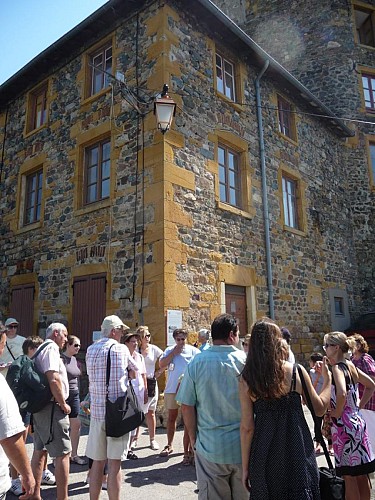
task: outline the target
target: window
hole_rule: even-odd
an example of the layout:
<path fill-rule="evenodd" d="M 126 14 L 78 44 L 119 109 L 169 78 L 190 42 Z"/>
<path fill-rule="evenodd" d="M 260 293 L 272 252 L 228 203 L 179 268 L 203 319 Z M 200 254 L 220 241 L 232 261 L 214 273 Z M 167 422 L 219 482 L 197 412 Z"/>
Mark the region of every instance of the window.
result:
<path fill-rule="evenodd" d="M 344 301 L 343 297 L 334 297 L 334 305 L 335 315 L 338 316 L 344 315 Z"/>
<path fill-rule="evenodd" d="M 283 176 L 282 179 L 283 204 L 284 214 L 284 224 L 288 226 L 293 228 L 298 229 L 298 221 L 297 192 L 297 181 L 293 179 Z"/>
<path fill-rule="evenodd" d="M 367 75 L 363 74 L 362 76 L 362 80 L 364 95 L 365 104 L 366 110 L 375 111 L 375 75 Z"/>
<path fill-rule="evenodd" d="M 356 30 L 359 43 L 370 46 L 375 47 L 374 26 L 374 10 L 370 9 L 366 9 L 365 7 L 354 6 L 354 11 Z"/>
<path fill-rule="evenodd" d="M 369 164 L 370 182 L 372 186 L 375 186 L 375 139 L 374 137 L 374 141 L 369 141 L 368 145 L 369 149 Z"/>
<path fill-rule="evenodd" d="M 278 110 L 278 115 L 279 131 L 284 135 L 295 141 L 296 139 L 296 135 L 295 118 L 293 106 L 286 100 L 280 96 L 278 96 L 278 100 L 277 104 Z"/>
<path fill-rule="evenodd" d="M 219 197 L 221 202 L 230 204 L 241 209 L 241 186 L 240 179 L 239 158 L 239 154 L 225 146 L 219 144 L 218 147 L 219 182 Z"/>
<path fill-rule="evenodd" d="M 103 47 L 94 53 L 90 55 L 89 61 L 90 65 L 91 82 L 89 95 L 93 95 L 97 93 L 101 90 L 106 88 L 109 84 L 109 77 L 108 73 L 112 75 L 112 45 L 110 44 Z"/>
<path fill-rule="evenodd" d="M 229 61 L 218 54 L 216 54 L 216 78 L 217 90 L 231 100 L 234 101 L 236 100 L 235 84 L 235 68 L 233 64 Z"/>
<path fill-rule="evenodd" d="M 30 132 L 40 127 L 46 123 L 47 119 L 47 84 L 29 93 L 28 118 L 27 132 Z"/>
<path fill-rule="evenodd" d="M 40 220 L 41 210 L 42 190 L 43 170 L 41 169 L 31 174 L 26 176 L 25 200 L 24 225 L 31 224 Z"/>
<path fill-rule="evenodd" d="M 84 190 L 85 194 L 84 199 L 84 204 L 90 204 L 109 197 L 110 193 L 110 139 L 106 139 L 98 143 L 85 149 L 85 186 Z"/>

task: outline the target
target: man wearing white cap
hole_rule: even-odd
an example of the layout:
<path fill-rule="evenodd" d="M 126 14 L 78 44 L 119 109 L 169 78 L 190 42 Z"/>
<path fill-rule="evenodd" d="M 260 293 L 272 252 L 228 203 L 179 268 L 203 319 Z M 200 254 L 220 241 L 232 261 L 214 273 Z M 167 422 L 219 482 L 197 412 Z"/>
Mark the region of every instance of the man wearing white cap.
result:
<path fill-rule="evenodd" d="M 6 345 L 2 355 L 0 357 L 0 371 L 5 378 L 7 373 L 7 372 L 10 365 L 17 357 L 23 354 L 22 347 L 25 337 L 17 335 L 17 330 L 20 323 L 14 318 L 8 318 L 5 323 L 6 333 Z"/>
<path fill-rule="evenodd" d="M 106 370 L 108 353 L 110 348 L 111 367 L 109 381 L 109 399 L 114 402 L 118 397 L 124 396 L 127 390 L 128 380 L 128 370 L 138 371 L 138 368 L 130 354 L 129 349 L 119 342 L 125 331 L 129 329 L 118 316 L 112 315 L 104 318 L 101 328 L 103 337 L 88 348 L 86 358 L 87 374 L 88 372 L 91 404 L 90 409 L 90 427 L 86 451 L 86 455 L 93 460 L 90 476 L 89 492 L 91 500 L 99 500 L 102 484 L 103 471 L 106 460 L 108 459 L 108 477 L 107 486 L 109 498 L 120 498 L 121 479 L 121 457 L 127 450 L 129 442 L 129 434 L 116 438 L 106 436 L 105 425 L 106 377 Z"/>

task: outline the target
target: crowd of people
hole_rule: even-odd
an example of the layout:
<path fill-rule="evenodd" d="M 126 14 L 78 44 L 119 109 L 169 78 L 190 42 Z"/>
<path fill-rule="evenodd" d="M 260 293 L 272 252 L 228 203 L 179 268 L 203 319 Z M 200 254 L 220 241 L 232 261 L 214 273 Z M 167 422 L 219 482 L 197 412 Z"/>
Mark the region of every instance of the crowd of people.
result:
<path fill-rule="evenodd" d="M 325 439 L 334 458 L 336 471 L 345 480 L 346 500 L 370 499 L 369 473 L 375 471 L 375 395 L 375 362 L 369 354 L 366 340 L 358 334 L 348 337 L 339 331 L 324 335 L 324 354 L 315 351 L 311 356 L 309 371 L 296 363 L 291 348 L 291 333 L 268 318 L 259 319 L 240 343 L 240 332 L 235 317 L 223 313 L 214 319 L 210 329 L 199 330 L 197 347 L 187 344 L 188 332 L 180 327 L 173 332 L 174 345 L 163 350 L 151 343 L 151 333 L 146 325 L 132 331 L 117 315 L 106 316 L 101 325 L 102 337 L 88 347 L 85 359 L 90 391 L 84 401 L 80 401 L 80 365 L 76 358 L 81 346 L 79 336 L 69 335 L 65 324 L 53 323 L 46 329 L 46 340 L 36 337 L 24 338 L 17 334 L 18 321 L 10 317 L 0 331 L 0 372 L 4 375 L 21 355 L 31 357 L 39 373 L 45 374 L 52 397 L 44 407 L 31 415 L 19 407 L 4 376 L 0 377 L 0 500 L 9 490 L 22 498 L 41 499 L 41 484 L 56 484 L 56 499 L 67 500 L 70 462 L 83 467 L 89 462 L 88 482 L 90 499 L 99 499 L 101 490 L 106 489 L 111 500 L 121 499 L 121 462 L 126 459 L 137 460 L 139 427 L 119 437 L 108 437 L 106 433 L 106 400 L 114 401 L 126 394 L 131 383 L 145 416 L 151 450 L 163 457 L 171 456 L 180 407 L 184 424 L 183 465 L 195 465 L 199 499 L 303 500 L 320 499 L 319 476 L 316 458 Z M 156 439 L 156 408 L 159 397 L 158 378 L 165 372 L 164 406 L 168 414 L 165 445 L 161 448 Z M 84 458 L 78 452 L 82 411 L 88 418 L 89 432 Z M 303 404 L 310 401 L 316 415 L 313 440 L 304 415 Z M 34 447 L 31 464 L 26 453 L 25 443 L 29 432 L 33 436 Z M 47 467 L 48 455 L 54 460 L 55 476 Z"/>

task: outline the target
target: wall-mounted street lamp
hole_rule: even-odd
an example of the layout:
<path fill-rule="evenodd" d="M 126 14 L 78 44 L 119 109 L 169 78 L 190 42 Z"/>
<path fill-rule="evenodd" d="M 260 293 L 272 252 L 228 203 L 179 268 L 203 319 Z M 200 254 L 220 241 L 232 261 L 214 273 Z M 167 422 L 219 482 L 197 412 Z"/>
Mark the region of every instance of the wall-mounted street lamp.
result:
<path fill-rule="evenodd" d="M 168 94 L 168 85 L 164 84 L 162 92 L 160 96 L 155 99 L 154 104 L 154 114 L 156 115 L 157 125 L 158 128 L 161 132 L 163 134 L 169 130 L 172 124 L 173 116 L 175 116 L 176 108 L 176 104 L 172 98 Z"/>

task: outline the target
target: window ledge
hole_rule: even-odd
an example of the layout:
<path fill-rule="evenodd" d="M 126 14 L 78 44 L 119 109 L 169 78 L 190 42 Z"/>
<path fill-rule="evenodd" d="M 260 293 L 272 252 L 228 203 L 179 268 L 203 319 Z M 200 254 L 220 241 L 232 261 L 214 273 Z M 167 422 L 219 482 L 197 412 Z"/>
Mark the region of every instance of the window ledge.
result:
<path fill-rule="evenodd" d="M 83 215 L 94 211 L 109 207 L 111 205 L 111 201 L 108 197 L 107 199 L 96 202 L 89 204 L 77 209 L 74 211 L 74 215 L 77 216 Z"/>
<path fill-rule="evenodd" d="M 298 142 L 294 139 L 293 139 L 279 131 L 277 131 L 277 135 L 284 140 L 290 143 L 295 146 L 298 146 Z"/>
<path fill-rule="evenodd" d="M 96 100 L 102 96 L 110 92 L 110 87 L 107 87 L 94 94 L 89 96 L 82 100 L 80 105 L 82 107 Z"/>
<path fill-rule="evenodd" d="M 25 132 L 24 137 L 27 138 L 33 135 L 46 128 L 47 128 L 48 124 L 48 122 L 45 123 L 39 127 L 29 131 Z"/>
<path fill-rule="evenodd" d="M 356 43 L 362 48 L 366 49 L 375 50 L 375 46 L 368 45 L 358 42 Z"/>
<path fill-rule="evenodd" d="M 217 90 L 216 89 L 216 94 L 220 99 L 228 104 L 232 107 L 239 112 L 243 112 L 244 110 L 244 106 L 235 102 L 227 97 L 223 94 Z"/>
<path fill-rule="evenodd" d="M 255 209 L 251 208 L 247 211 L 240 209 L 229 204 L 223 202 L 217 201 L 217 208 L 230 212 L 234 214 L 239 215 L 245 218 L 252 219 L 255 214 Z"/>
<path fill-rule="evenodd" d="M 287 231 L 300 236 L 306 236 L 306 231 L 304 231 L 288 226 L 284 224 L 283 227 L 284 231 Z"/>
<path fill-rule="evenodd" d="M 16 234 L 22 234 L 27 232 L 30 231 L 38 229 L 42 227 L 42 223 L 43 222 L 39 221 L 31 224 L 25 225 L 21 227 L 20 226 L 16 232 Z"/>

